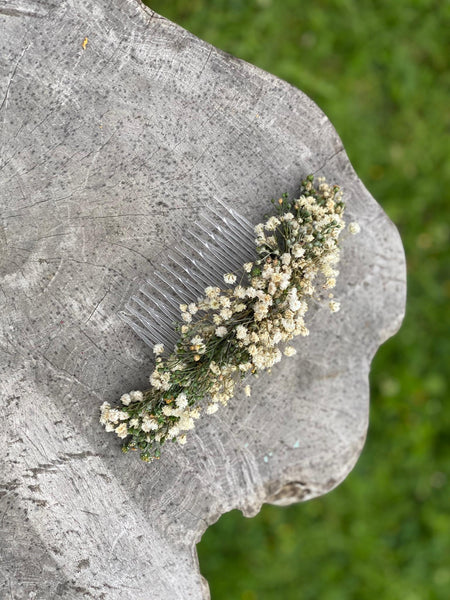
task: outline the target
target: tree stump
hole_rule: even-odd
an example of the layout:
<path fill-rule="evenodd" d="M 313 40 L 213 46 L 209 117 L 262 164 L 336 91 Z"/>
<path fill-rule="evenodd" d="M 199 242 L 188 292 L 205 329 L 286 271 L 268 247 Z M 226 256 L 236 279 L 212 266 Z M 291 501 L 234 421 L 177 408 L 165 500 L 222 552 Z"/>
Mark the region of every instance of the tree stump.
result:
<path fill-rule="evenodd" d="M 364 444 L 368 418 L 368 375 L 370 362 L 378 346 L 397 331 L 403 316 L 405 297 L 405 261 L 398 232 L 357 177 L 329 120 L 307 96 L 287 83 L 213 47 L 144 7 L 138 0 L 16 0 L 0 3 L 1 222 L 2 372 L 2 529 L 0 586 L 2 598 L 35 599 L 199 600 L 210 595 L 200 574 L 195 546 L 208 526 L 235 507 L 250 517 L 266 502 L 283 505 L 318 496 L 334 488 L 350 472 Z M 344 243 L 337 294 L 343 305 L 337 317 L 320 307 L 308 316 L 309 338 L 302 339 L 296 359 L 287 360 L 254 385 L 252 398 L 240 396 L 214 416 L 201 420 L 185 447 L 167 446 L 160 461 L 147 465 L 132 454 L 122 455 L 117 437 L 106 434 L 98 421 L 101 402 L 114 402 L 123 392 L 145 386 L 150 370 L 151 352 L 117 316 L 142 279 L 206 204 L 220 199 L 255 223 L 259 221 L 270 198 L 294 192 L 308 173 L 322 174 L 346 189 L 347 219 L 359 221 L 362 234 Z"/>

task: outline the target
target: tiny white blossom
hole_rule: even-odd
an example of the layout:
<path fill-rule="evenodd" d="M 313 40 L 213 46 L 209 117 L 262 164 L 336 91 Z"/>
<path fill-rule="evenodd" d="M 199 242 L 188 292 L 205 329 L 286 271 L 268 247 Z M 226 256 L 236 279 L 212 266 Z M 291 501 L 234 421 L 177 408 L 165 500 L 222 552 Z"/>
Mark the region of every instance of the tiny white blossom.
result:
<path fill-rule="evenodd" d="M 220 375 L 221 371 L 220 372 L 220 368 L 215 361 L 212 361 L 209 366 L 209 368 L 213 374 Z"/>
<path fill-rule="evenodd" d="M 187 444 L 186 443 L 187 439 L 185 434 L 183 434 L 177 437 L 177 442 L 181 445 Z"/>
<path fill-rule="evenodd" d="M 209 414 L 214 414 L 218 409 L 218 404 L 216 403 L 209 403 L 206 409 L 206 413 Z"/>
<path fill-rule="evenodd" d="M 294 356 L 297 352 L 295 348 L 291 346 L 287 346 L 284 350 L 284 355 L 288 357 Z"/>
<path fill-rule="evenodd" d="M 205 288 L 205 293 L 208 298 L 214 298 L 220 293 L 220 289 L 217 287 L 207 286 L 209 287 Z"/>
<path fill-rule="evenodd" d="M 295 258 L 299 258 L 303 256 L 305 252 L 304 248 L 299 244 L 298 243 L 294 245 L 292 249 L 293 253 L 293 255 Z"/>
<path fill-rule="evenodd" d="M 177 425 L 173 425 L 168 431 L 167 436 L 169 439 L 173 439 L 174 438 L 178 435 L 179 431 L 179 427 Z"/>
<path fill-rule="evenodd" d="M 121 415 L 121 411 L 120 411 L 116 409 L 110 409 L 108 415 L 108 420 L 113 423 L 117 423 L 120 419 Z"/>
<path fill-rule="evenodd" d="M 350 234 L 354 235 L 359 233 L 361 228 L 359 224 L 355 222 L 353 222 L 349 224 L 348 229 L 350 233 Z"/>
<path fill-rule="evenodd" d="M 190 410 L 190 416 L 194 419 L 198 419 L 201 415 L 201 409 L 198 407 L 196 407 Z"/>
<path fill-rule="evenodd" d="M 153 352 L 155 355 L 159 355 L 163 353 L 164 351 L 164 345 L 161 343 L 157 343 L 159 344 L 155 344 L 153 348 Z"/>
<path fill-rule="evenodd" d="M 239 339 L 243 340 L 244 339 L 247 337 L 248 331 L 246 327 L 243 325 L 241 324 L 236 327 L 236 338 Z"/>
<path fill-rule="evenodd" d="M 187 406 L 188 402 L 187 397 L 185 393 L 181 393 L 177 396 L 176 401 L 176 403 L 178 408 L 184 408 Z"/>
<path fill-rule="evenodd" d="M 194 303 L 190 303 L 187 308 L 188 308 L 189 313 L 193 315 L 197 313 L 198 312 L 198 308 L 196 304 Z"/>
<path fill-rule="evenodd" d="M 273 216 L 266 221 L 265 228 L 268 231 L 275 231 L 277 227 L 280 223 L 280 221 L 277 217 Z"/>
<path fill-rule="evenodd" d="M 236 282 L 237 278 L 235 274 L 231 273 L 228 273 L 223 276 L 225 283 L 229 284 L 233 284 Z"/>
<path fill-rule="evenodd" d="M 237 286 L 236 286 L 233 292 L 233 295 L 237 298 L 243 299 L 246 295 L 246 291 L 244 287 L 239 285 Z"/>
<path fill-rule="evenodd" d="M 147 416 L 143 418 L 143 422 L 141 426 L 141 429 L 145 432 L 156 431 L 158 428 L 158 424 L 156 420 Z"/>
<path fill-rule="evenodd" d="M 246 385 L 244 389 L 245 395 L 248 397 L 252 396 L 251 395 L 251 387 L 250 385 Z"/>
<path fill-rule="evenodd" d="M 243 265 L 244 271 L 248 273 L 252 270 L 253 266 L 253 262 L 248 262 Z"/>
<path fill-rule="evenodd" d="M 329 307 L 331 312 L 338 312 L 340 309 L 340 303 L 332 300 L 329 303 Z"/>
<path fill-rule="evenodd" d="M 131 397 L 130 394 L 123 394 L 120 399 L 121 403 L 126 406 L 128 406 L 129 405 L 131 401 Z"/>
<path fill-rule="evenodd" d="M 215 332 L 216 336 L 221 338 L 224 337 L 227 333 L 227 328 L 223 326 L 220 326 L 216 328 Z"/>
<path fill-rule="evenodd" d="M 225 308 L 220 311 L 220 316 L 225 320 L 227 320 L 231 318 L 233 313 L 232 312 L 229 308 Z"/>
<path fill-rule="evenodd" d="M 115 431 L 119 438 L 123 438 L 127 437 L 128 433 L 127 425 L 124 422 L 115 429 Z"/>
<path fill-rule="evenodd" d="M 252 367 L 252 363 L 248 362 L 246 363 L 241 363 L 239 366 L 239 370 L 245 372 L 251 369 Z"/>
<path fill-rule="evenodd" d="M 143 392 L 138 390 L 137 391 L 133 391 L 129 394 L 132 401 L 135 402 L 139 402 L 143 400 Z"/>

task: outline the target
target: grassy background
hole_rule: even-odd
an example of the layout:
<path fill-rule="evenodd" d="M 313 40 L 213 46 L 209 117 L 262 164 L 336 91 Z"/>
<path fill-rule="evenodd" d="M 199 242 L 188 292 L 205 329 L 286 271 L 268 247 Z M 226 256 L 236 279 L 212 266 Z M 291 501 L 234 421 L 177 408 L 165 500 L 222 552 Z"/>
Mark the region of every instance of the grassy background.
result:
<path fill-rule="evenodd" d="M 445 56 L 449 56 L 450 4 L 447 0 L 218 0 L 155 0 L 147 2 L 153 9 L 215 45 L 291 82 L 312 97 L 333 122 L 361 179 L 400 229 L 408 259 L 409 296 L 406 320 L 399 334 L 382 347 L 373 362 L 371 421 L 367 445 L 355 470 L 339 488 L 323 498 L 284 509 L 266 506 L 256 518 L 247 520 L 234 510 L 209 529 L 198 547 L 202 571 L 210 582 L 213 600 L 435 600 L 448 599 L 450 586 L 450 495 L 446 471 L 450 463 L 448 384 L 445 372 L 450 355 L 448 299 L 450 295 L 448 210 L 450 182 L 449 146 L 445 144 L 448 133 L 449 71 Z"/>

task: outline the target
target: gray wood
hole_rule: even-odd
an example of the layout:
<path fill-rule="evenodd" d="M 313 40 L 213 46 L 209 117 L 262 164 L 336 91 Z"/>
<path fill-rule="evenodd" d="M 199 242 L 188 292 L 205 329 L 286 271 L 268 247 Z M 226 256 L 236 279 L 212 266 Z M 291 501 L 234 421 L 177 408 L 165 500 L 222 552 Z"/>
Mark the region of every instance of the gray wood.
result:
<path fill-rule="evenodd" d="M 346 477 L 362 450 L 368 422 L 368 371 L 378 346 L 397 331 L 403 316 L 405 297 L 405 261 L 398 232 L 355 174 L 336 133 L 326 116 L 300 91 L 273 76 L 220 51 L 149 10 L 136 0 L 0 0 L 0 114 L 1 258 L 2 468 L 0 589 L 2 598 L 50 599 L 195 600 L 208 597 L 207 586 L 200 576 L 195 546 L 208 526 L 233 507 L 254 516 L 264 502 L 287 504 L 326 493 Z M 221 199 L 253 221 L 258 221 L 269 199 L 286 191 L 294 193 L 301 179 L 310 172 L 323 174 L 347 189 L 347 220 L 361 223 L 361 235 L 345 239 L 337 294 L 343 305 L 337 316 L 320 307 L 309 315 L 310 337 L 298 343 L 299 354 L 257 382 L 251 399 L 238 396 L 227 408 L 201 422 L 185 447 L 168 447 L 160 461 L 147 466 L 133 454 L 122 455 L 117 437 L 105 433 L 98 421 L 100 403 L 114 400 L 123 392 L 144 386 L 150 371 L 150 352 L 118 318 L 119 310 L 163 252 L 191 225 L 204 204 Z"/>

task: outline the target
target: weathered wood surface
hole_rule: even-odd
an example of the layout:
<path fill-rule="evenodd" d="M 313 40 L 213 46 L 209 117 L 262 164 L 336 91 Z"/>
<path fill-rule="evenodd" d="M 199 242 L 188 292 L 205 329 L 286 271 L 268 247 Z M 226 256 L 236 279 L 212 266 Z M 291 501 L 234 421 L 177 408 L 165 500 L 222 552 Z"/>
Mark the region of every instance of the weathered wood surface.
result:
<path fill-rule="evenodd" d="M 2 469 L 0 591 L 1 598 L 179 600 L 207 598 L 209 593 L 199 574 L 195 546 L 208 526 L 233 507 L 253 516 L 264 502 L 287 503 L 323 494 L 338 484 L 352 468 L 363 446 L 367 428 L 369 363 L 379 345 L 398 329 L 404 311 L 405 269 L 402 246 L 397 231 L 357 177 L 329 120 L 306 95 L 277 78 L 218 50 L 143 7 L 137 0 L 0 0 L 1 256 Z M 118 440 L 98 425 L 98 405 L 144 384 L 150 371 L 150 352 L 119 319 L 117 313 L 159 255 L 193 222 L 202 206 L 219 198 L 256 222 L 270 197 L 293 191 L 308 172 L 318 172 L 345 186 L 348 202 L 347 219 L 360 222 L 362 233 L 345 241 L 337 294 L 343 305 L 338 316 L 321 307 L 309 316 L 310 337 L 299 342 L 296 362 L 286 361 L 269 377 L 260 379 L 252 398 L 236 397 L 230 406 L 200 424 L 185 447 L 167 447 L 161 461 L 148 465 L 120 452 Z"/>

